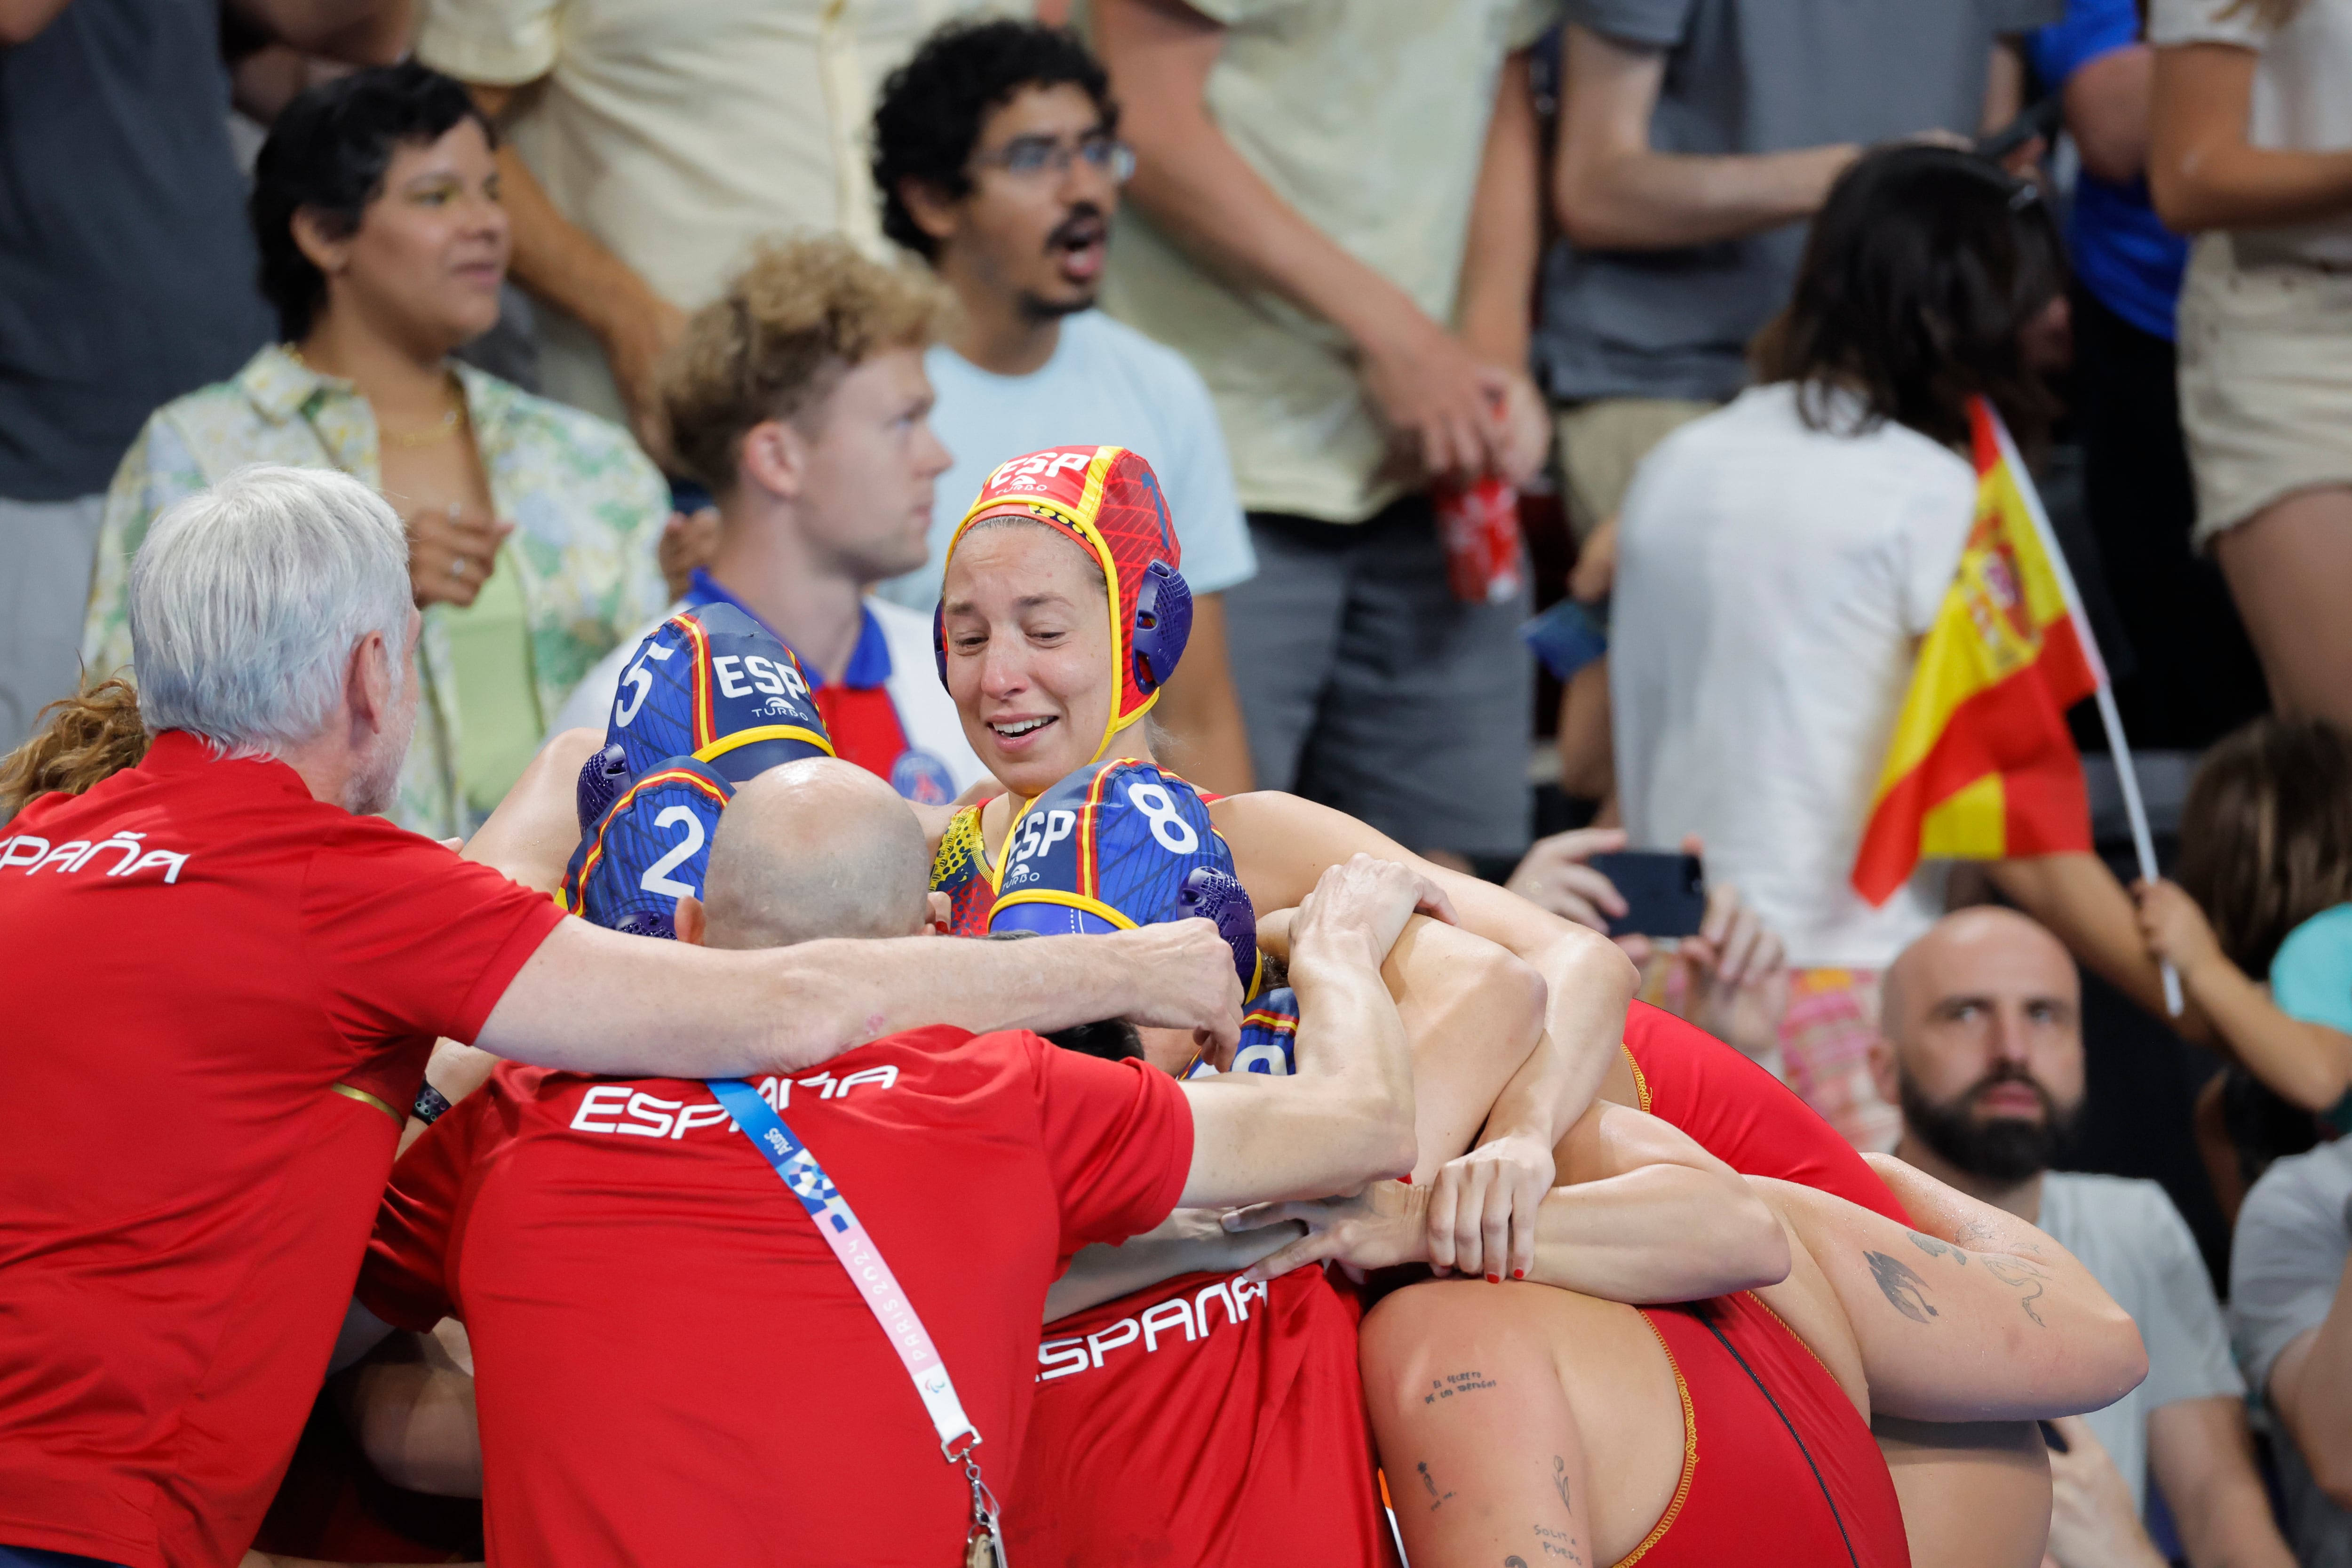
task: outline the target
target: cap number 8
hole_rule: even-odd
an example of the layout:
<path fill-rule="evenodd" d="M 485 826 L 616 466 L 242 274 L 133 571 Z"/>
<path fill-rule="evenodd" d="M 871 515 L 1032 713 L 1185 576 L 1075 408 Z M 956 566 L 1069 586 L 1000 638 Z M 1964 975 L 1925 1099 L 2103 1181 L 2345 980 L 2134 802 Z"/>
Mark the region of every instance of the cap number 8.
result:
<path fill-rule="evenodd" d="M 1149 820 L 1154 838 L 1172 854 L 1189 854 L 1199 848 L 1199 837 L 1193 827 L 1180 814 L 1168 790 L 1159 784 L 1139 784 L 1128 785 L 1128 799 Z"/>

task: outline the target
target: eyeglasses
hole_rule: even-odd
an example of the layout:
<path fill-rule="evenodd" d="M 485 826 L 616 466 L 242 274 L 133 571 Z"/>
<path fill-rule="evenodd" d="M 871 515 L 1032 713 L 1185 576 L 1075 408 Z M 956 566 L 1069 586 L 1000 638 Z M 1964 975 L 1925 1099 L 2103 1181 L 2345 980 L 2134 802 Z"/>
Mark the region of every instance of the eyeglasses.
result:
<path fill-rule="evenodd" d="M 976 155 L 975 163 L 999 168 L 1017 179 L 1032 179 L 1049 174 L 1057 178 L 1067 174 L 1074 159 L 1081 160 L 1092 170 L 1108 174 L 1115 182 L 1124 184 L 1135 171 L 1135 153 L 1130 146 L 1105 133 L 1084 136 L 1075 145 L 1057 138 L 1036 136 L 1017 138 L 994 153 Z"/>

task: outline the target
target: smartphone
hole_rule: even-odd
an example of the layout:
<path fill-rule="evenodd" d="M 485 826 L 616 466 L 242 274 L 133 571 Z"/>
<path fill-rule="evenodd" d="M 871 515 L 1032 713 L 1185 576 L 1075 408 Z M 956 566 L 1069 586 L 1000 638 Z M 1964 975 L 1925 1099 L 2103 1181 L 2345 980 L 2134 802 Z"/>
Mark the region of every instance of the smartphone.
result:
<path fill-rule="evenodd" d="M 1699 858 L 1679 852 L 1624 851 L 1594 855 L 1587 864 L 1611 879 L 1628 906 L 1627 912 L 1611 922 L 1614 934 L 1641 934 L 1655 938 L 1685 937 L 1698 934 L 1706 910 L 1706 889 Z"/>
<path fill-rule="evenodd" d="M 1973 148 L 1975 155 L 1998 163 L 2037 135 L 2047 141 L 2053 137 L 2063 119 L 2063 99 L 2054 92 L 2026 108 L 2006 126 L 1978 140 Z"/>

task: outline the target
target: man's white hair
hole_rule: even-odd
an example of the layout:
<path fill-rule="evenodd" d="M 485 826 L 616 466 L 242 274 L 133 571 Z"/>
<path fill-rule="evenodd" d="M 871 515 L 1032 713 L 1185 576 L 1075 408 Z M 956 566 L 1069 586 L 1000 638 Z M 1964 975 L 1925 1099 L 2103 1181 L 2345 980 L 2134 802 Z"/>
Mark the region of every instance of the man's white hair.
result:
<path fill-rule="evenodd" d="M 202 735 L 228 755 L 269 754 L 320 732 L 341 701 L 345 674 L 355 645 L 371 631 L 383 636 L 395 699 L 405 678 L 412 595 L 404 527 L 384 500 L 362 483 L 338 471 L 257 463 L 235 471 L 209 489 L 177 502 L 154 521 L 130 570 L 128 616 L 142 717 L 152 733 L 175 728 Z"/>

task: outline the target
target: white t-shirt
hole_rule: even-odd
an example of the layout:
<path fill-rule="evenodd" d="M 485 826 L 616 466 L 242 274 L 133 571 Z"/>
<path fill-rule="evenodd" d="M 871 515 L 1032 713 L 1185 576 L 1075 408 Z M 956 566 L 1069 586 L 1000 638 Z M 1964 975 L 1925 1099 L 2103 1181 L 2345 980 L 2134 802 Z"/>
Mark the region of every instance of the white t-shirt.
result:
<path fill-rule="evenodd" d="M 1784 938 L 1793 964 L 1881 969 L 1942 913 L 1943 866 L 1928 861 L 1882 907 L 1874 910 L 1851 888 L 1850 873 L 1914 665 L 1916 640 L 1928 630 L 1955 574 L 1973 516 L 1976 482 L 1970 463 L 1926 437 L 1891 422 L 1854 436 L 1810 429 L 1800 419 L 1793 385 L 1761 386 L 1668 436 L 1641 465 L 1622 509 L 1609 649 L 1616 773 L 1625 825 L 1634 846 L 1672 849 L 1689 833 L 1703 836 L 1709 881 L 1735 885 Z M 1856 404 L 1842 398 L 1832 405 L 1850 423 Z"/>
<path fill-rule="evenodd" d="M 2147 36 L 2158 46 L 2215 42 L 2257 51 L 2246 136 L 2252 146 L 2308 151 L 2352 150 L 2352 0 L 2304 0 L 2289 21 L 2274 29 L 2265 26 L 2249 0 L 2152 0 L 2147 8 Z M 2337 263 L 2352 263 L 2352 212 L 2332 219 L 2260 232 L 2260 238 L 2287 256 Z"/>
<path fill-rule="evenodd" d="M 966 739 L 955 704 L 938 676 L 929 618 L 870 595 L 866 599 L 866 626 L 845 678 L 865 685 L 878 651 L 887 653 L 887 670 L 882 680 L 908 747 L 884 774 L 903 795 L 937 804 L 952 799 L 987 773 Z M 604 731 L 623 670 L 645 637 L 661 623 L 658 619 L 635 631 L 593 668 L 566 700 L 549 730 L 550 736 L 573 728 Z M 688 605 L 682 599 L 665 612 L 665 617 Z"/>
<path fill-rule="evenodd" d="M 1160 479 L 1182 550 L 1181 572 L 1195 594 L 1216 593 L 1254 576 L 1256 567 L 1217 417 L 1201 377 L 1181 355 L 1095 310 L 1065 319 L 1054 354 L 1042 368 L 1025 376 L 1005 377 L 980 369 L 941 344 L 928 351 L 925 366 L 938 399 L 929 422 L 955 461 L 936 483 L 929 562 L 919 570 L 880 585 L 880 595 L 929 616 L 939 603 L 946 544 L 990 473 L 1012 458 L 1053 446 L 1118 445 L 1142 455 Z"/>
<path fill-rule="evenodd" d="M 2085 1418 L 2131 1489 L 2136 1512 L 2144 1510 L 2147 1465 L 2147 1425 L 2150 1412 L 2175 1402 L 2221 1396 L 2242 1398 L 2245 1392 L 2219 1303 L 2192 1235 L 2161 1186 L 2155 1182 L 2106 1175 L 2053 1172 L 2044 1176 L 2039 1226 L 2076 1257 L 2138 1326 L 2150 1362 L 2147 1378 L 2120 1399 Z"/>

